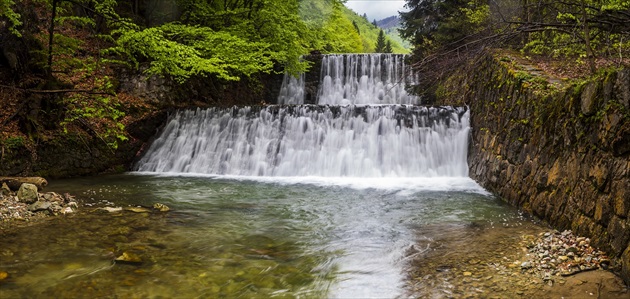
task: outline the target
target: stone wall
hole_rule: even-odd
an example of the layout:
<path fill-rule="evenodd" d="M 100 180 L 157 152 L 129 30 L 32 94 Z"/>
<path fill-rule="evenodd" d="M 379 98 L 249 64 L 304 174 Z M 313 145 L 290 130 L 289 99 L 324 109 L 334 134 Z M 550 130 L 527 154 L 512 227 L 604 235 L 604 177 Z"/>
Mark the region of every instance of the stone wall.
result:
<path fill-rule="evenodd" d="M 487 189 L 508 202 L 547 221 L 552 226 L 560 230 L 571 229 L 577 234 L 590 237 L 595 245 L 606 251 L 617 263 L 615 269 L 630 285 L 630 69 L 603 73 L 597 79 L 572 84 L 549 77 L 531 67 L 516 63 L 513 57 L 503 54 L 488 54 L 440 87 L 438 94 L 443 104 L 469 105 L 471 110 L 472 140 L 469 155 L 470 176 Z"/>
<path fill-rule="evenodd" d="M 256 74 L 249 78 L 245 77 L 238 81 L 227 81 L 218 79 L 211 76 L 190 79 L 184 84 L 180 84 L 169 78 L 152 75 L 150 76 L 143 73 L 146 65 L 137 70 L 121 69 L 120 74 L 118 91 L 126 93 L 136 97 L 141 98 L 157 107 L 165 107 L 214 106 L 223 107 L 253 105 L 264 103 L 276 103 L 283 77 L 280 69 L 270 74 Z"/>
<path fill-rule="evenodd" d="M 47 134 L 45 138 L 40 138 L 36 144 L 28 145 L 24 142 L 15 142 L 8 146 L 3 146 L 0 158 L 0 176 L 40 176 L 48 178 L 58 178 L 91 175 L 102 173 L 127 171 L 145 145 L 156 135 L 160 127 L 167 119 L 167 110 L 161 110 L 150 114 L 129 124 L 126 129 L 129 134 L 129 139 L 125 141 L 120 141 L 118 148 L 114 149 L 110 147 L 102 140 L 96 136 L 82 132 L 71 132 L 67 133 L 59 132 Z"/>

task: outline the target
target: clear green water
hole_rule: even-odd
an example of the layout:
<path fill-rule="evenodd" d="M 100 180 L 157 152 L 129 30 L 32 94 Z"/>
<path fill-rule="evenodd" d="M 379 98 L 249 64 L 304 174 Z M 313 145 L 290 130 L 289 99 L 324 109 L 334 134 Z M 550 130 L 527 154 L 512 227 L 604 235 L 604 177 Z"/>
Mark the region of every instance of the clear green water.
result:
<path fill-rule="evenodd" d="M 2 233 L 0 244 L 0 271 L 9 272 L 9 278 L 0 284 L 0 298 L 332 298 L 361 298 L 366 297 L 393 298 L 405 294 L 407 260 L 405 251 L 420 238 L 428 249 L 431 245 L 430 239 L 445 233 L 434 227 L 465 227 L 473 222 L 506 227 L 523 221 L 517 211 L 503 204 L 466 178 L 411 178 L 403 180 L 284 178 L 251 180 L 225 177 L 189 177 L 137 175 L 118 175 L 55 181 L 45 191 L 71 192 L 85 204 L 80 213 L 47 220 L 43 223 Z M 149 206 L 161 202 L 171 208 L 170 212 L 135 213 L 128 211 L 109 213 L 94 209 L 106 206 Z M 126 264 L 112 261 L 123 253 L 133 254 L 142 260 L 140 264 Z M 431 230 L 420 229 L 431 225 Z"/>

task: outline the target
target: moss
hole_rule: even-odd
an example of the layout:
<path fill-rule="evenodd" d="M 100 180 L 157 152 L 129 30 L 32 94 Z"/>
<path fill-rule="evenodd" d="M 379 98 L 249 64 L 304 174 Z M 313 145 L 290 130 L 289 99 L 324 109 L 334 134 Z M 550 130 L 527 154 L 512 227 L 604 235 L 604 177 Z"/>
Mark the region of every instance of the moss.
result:
<path fill-rule="evenodd" d="M 25 141 L 23 137 L 19 136 L 17 137 L 10 137 L 0 141 L 0 147 L 1 145 L 4 149 L 9 151 L 23 148 L 25 145 Z"/>

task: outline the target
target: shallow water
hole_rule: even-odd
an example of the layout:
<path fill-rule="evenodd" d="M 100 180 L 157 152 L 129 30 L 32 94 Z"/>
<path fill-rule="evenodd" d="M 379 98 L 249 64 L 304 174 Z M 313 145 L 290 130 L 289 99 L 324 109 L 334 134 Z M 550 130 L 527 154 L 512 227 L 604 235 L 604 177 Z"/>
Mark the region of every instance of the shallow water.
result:
<path fill-rule="evenodd" d="M 435 246 L 431 240 L 443 238 L 442 234 L 459 234 L 471 225 L 512 226 L 524 221 L 517 211 L 503 204 L 467 178 L 410 178 L 401 181 L 331 178 L 261 178 L 127 175 L 53 181 L 47 191 L 69 192 L 83 199 L 82 213 L 50 220 L 42 224 L 3 233 L 0 249 L 0 269 L 11 276 L 0 284 L 0 298 L 214 298 L 218 297 L 265 298 L 359 298 L 368 297 L 393 298 L 407 295 L 408 249 L 421 238 L 423 250 Z M 105 206 L 151 206 L 159 201 L 173 209 L 166 213 L 102 212 L 93 209 Z M 141 258 L 142 263 L 128 264 L 112 261 L 125 252 Z"/>

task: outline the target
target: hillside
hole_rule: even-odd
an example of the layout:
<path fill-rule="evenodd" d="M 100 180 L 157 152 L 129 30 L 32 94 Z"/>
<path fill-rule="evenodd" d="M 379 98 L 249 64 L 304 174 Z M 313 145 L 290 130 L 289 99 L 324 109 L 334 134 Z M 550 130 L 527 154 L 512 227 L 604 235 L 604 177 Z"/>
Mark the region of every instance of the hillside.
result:
<path fill-rule="evenodd" d="M 386 29 L 399 28 L 400 26 L 400 18 L 397 16 L 391 16 L 384 19 L 376 21 L 377 26 L 381 28 Z"/>
<path fill-rule="evenodd" d="M 399 43 L 403 47 L 408 50 L 412 47 L 409 42 L 401 37 L 399 31 L 401 24 L 401 20 L 399 16 L 392 16 L 390 17 L 376 21 L 377 26 L 383 29 L 390 39 Z"/>
<path fill-rule="evenodd" d="M 344 6 L 342 8 L 344 16 L 348 18 L 352 22 L 356 24 L 363 44 L 363 52 L 370 53 L 374 52 L 374 50 L 379 32 L 382 27 L 375 26 L 366 19 L 350 9 Z M 404 45 L 401 38 L 397 36 L 397 30 L 384 29 L 385 33 L 387 34 L 386 38 L 391 41 L 393 53 L 406 54 L 410 52 L 409 47 Z M 392 34 L 393 31 L 396 35 Z"/>

